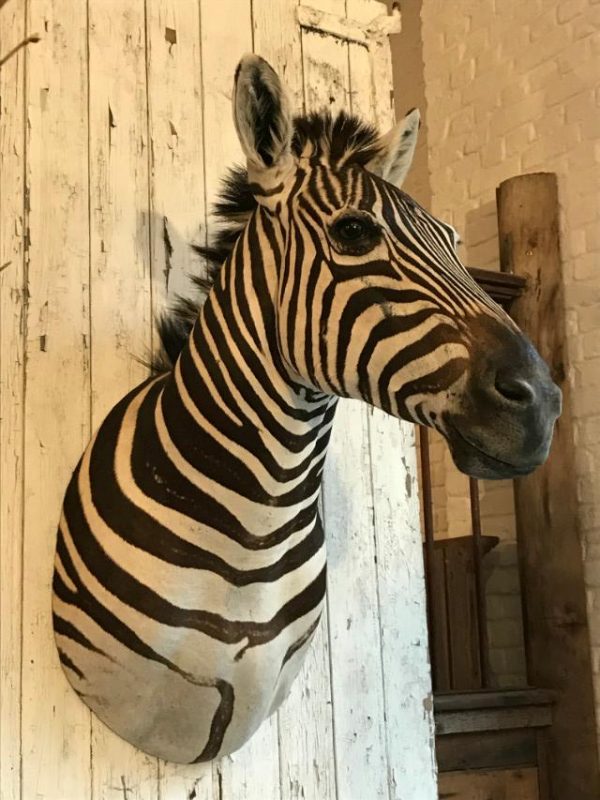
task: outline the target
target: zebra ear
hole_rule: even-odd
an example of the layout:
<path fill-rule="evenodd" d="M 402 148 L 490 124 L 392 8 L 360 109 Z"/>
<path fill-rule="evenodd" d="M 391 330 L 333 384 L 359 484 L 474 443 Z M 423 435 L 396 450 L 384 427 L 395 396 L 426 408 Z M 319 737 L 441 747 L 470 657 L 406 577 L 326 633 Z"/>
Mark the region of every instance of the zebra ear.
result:
<path fill-rule="evenodd" d="M 243 151 L 247 159 L 249 183 L 257 183 L 261 190 L 273 190 L 291 168 L 293 161 L 291 154 L 292 122 L 288 99 L 278 76 L 269 64 L 258 56 L 250 54 L 243 57 L 236 70 L 233 99 L 234 122 Z"/>
<path fill-rule="evenodd" d="M 411 165 L 415 151 L 420 123 L 420 114 L 418 109 L 413 109 L 386 134 L 379 139 L 380 152 L 366 165 L 368 170 L 399 187 L 402 185 Z"/>

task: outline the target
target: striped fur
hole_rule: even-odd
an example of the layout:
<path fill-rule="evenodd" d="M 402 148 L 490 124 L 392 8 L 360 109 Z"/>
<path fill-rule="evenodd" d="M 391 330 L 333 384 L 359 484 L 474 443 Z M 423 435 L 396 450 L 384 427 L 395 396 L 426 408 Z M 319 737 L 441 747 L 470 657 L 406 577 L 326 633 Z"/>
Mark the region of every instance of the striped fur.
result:
<path fill-rule="evenodd" d="M 189 302 L 163 323 L 162 332 L 172 367 L 133 390 L 113 408 L 83 455 L 67 489 L 58 535 L 53 601 L 55 637 L 64 671 L 81 698 L 115 732 L 149 753 L 181 763 L 208 760 L 235 751 L 283 700 L 299 668 L 321 614 L 327 577 L 324 538 L 317 508 L 323 467 L 338 397 L 356 397 L 403 418 L 438 427 L 444 433 L 465 406 L 475 349 L 494 329 L 516 337 L 515 328 L 469 277 L 456 256 L 454 232 L 368 168 L 381 154 L 382 144 L 375 130 L 344 114 L 333 119 L 324 113 L 282 124 L 274 145 L 286 164 L 271 156 L 271 128 L 244 132 L 245 142 L 261 141 L 250 182 L 241 171 L 226 186 L 220 209 L 227 226 L 206 256 L 224 264 L 213 275 L 213 286 L 191 326 Z M 343 241 L 339 220 L 349 215 L 365 228 L 359 240 Z M 265 69 L 255 61 L 245 62 L 251 89 Z M 272 77 L 267 88 L 276 94 L 266 106 L 281 114 Z"/>

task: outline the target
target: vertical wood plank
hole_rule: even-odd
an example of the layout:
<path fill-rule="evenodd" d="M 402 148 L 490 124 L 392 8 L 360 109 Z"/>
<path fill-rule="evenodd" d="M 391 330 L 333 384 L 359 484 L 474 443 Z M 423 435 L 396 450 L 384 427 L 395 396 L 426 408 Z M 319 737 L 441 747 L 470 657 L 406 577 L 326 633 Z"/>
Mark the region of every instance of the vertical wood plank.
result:
<path fill-rule="evenodd" d="M 347 0 L 348 15 L 366 28 L 369 47 L 369 52 L 371 64 L 370 74 L 372 99 L 374 106 L 374 120 L 384 134 L 394 123 L 395 117 L 393 102 L 391 53 L 388 32 L 398 33 L 400 29 L 400 19 L 397 11 L 392 15 L 387 15 L 385 8 L 371 0 Z M 357 79 L 362 80 L 353 70 L 353 81 L 356 85 Z"/>
<path fill-rule="evenodd" d="M 63 493 L 69 477 L 90 434 L 88 154 L 86 7 L 63 0 L 30 0 L 30 30 L 40 32 L 43 40 L 27 51 L 27 185 L 29 209 L 28 252 L 29 263 L 28 284 L 25 417 L 24 560 L 28 572 L 23 584 L 23 611 L 22 732 L 23 738 L 22 797 L 55 800 L 90 798 L 90 713 L 63 677 L 53 642 L 50 602 L 55 535 Z"/>
<path fill-rule="evenodd" d="M 103 0 L 89 0 L 89 104 L 90 245 L 92 430 L 97 429 L 107 413 L 121 397 L 146 377 L 147 371 L 138 360 L 149 352 L 151 339 L 149 244 L 148 217 L 144 212 L 148 203 L 148 155 L 144 0 L 135 0 L 124 7 L 113 5 L 110 15 Z M 157 796 L 157 761 L 123 741 L 92 715 L 92 800 L 120 800 L 126 795 L 129 800 L 154 800 Z"/>
<path fill-rule="evenodd" d="M 192 287 L 188 275 L 200 273 L 203 268 L 191 247 L 192 242 L 204 241 L 206 230 L 206 204 L 204 180 L 204 141 L 202 68 L 200 34 L 200 10 L 198 0 L 147 0 L 148 50 L 148 95 L 151 138 L 150 146 L 152 174 L 150 221 L 152 248 L 153 312 L 159 313 L 164 304 L 179 295 L 189 296 Z"/>
<path fill-rule="evenodd" d="M 2 698 L 2 712 L 0 718 L 0 762 L 3 768 L 0 783 L 0 800 L 12 800 L 20 797 L 20 764 L 21 744 L 20 721 L 21 684 L 21 634 L 22 618 L 21 591 L 23 574 L 21 554 L 22 542 L 22 515 L 24 367 L 26 282 L 24 266 L 24 196 L 25 120 L 24 79 L 25 52 L 21 49 L 0 70 L 0 406 L 0 694 Z M 0 54 L 5 55 L 25 38 L 25 3 L 19 2 L 3 6 L 0 10 Z"/>
<path fill-rule="evenodd" d="M 352 797 L 388 798 L 383 726 L 384 717 L 377 596 L 373 517 L 373 500 L 369 470 L 370 462 L 366 410 L 359 402 L 340 401 L 326 468 L 324 491 L 325 526 L 328 549 L 328 604 L 337 785 L 339 798 Z"/>
<path fill-rule="evenodd" d="M 305 659 L 303 666 L 292 687 L 290 694 L 278 712 L 281 782 L 281 800 L 304 800 L 312 797 L 321 800 L 333 800 L 338 796 L 336 792 L 331 688 L 329 664 L 328 620 L 326 608 Z"/>
<path fill-rule="evenodd" d="M 372 66 L 368 48 L 358 44 L 352 43 L 349 47 L 349 106 L 352 112 L 370 122 L 377 122 L 376 116 L 372 77 Z"/>
<path fill-rule="evenodd" d="M 441 692 L 448 691 L 452 688 L 451 655 L 449 648 L 448 607 L 447 586 L 445 568 L 445 551 L 440 547 L 434 548 L 430 567 L 431 571 L 431 579 L 428 589 L 430 593 L 428 600 L 431 604 L 431 612 L 436 622 L 429 645 L 430 650 L 433 654 L 434 674 L 432 680 L 435 690 Z"/>
<path fill-rule="evenodd" d="M 260 726 L 258 730 L 242 748 L 231 755 L 223 758 L 217 766 L 219 774 L 220 800 L 231 798 L 242 800 L 265 800 L 269 798 L 280 800 L 280 783 L 278 749 L 277 717 L 273 714 Z"/>
<path fill-rule="evenodd" d="M 340 403 L 324 491 L 326 526 L 330 556 L 329 597 L 332 677 L 338 789 L 339 797 L 352 796 L 389 797 L 386 769 L 383 688 L 379 630 L 373 518 L 373 495 L 369 472 L 370 468 L 367 411 L 358 405 Z M 355 67 L 353 84 L 351 72 L 345 86 L 331 74 L 332 47 L 327 55 L 329 61 L 322 76 L 314 62 L 319 57 L 307 33 L 303 38 L 308 94 L 308 107 L 317 100 L 328 102 L 333 109 L 348 105 L 367 118 L 372 118 L 371 66 L 365 49 L 355 45 L 348 46 L 335 39 L 341 52 L 337 52 L 332 64 L 344 75 L 344 56 Z M 319 77 L 329 90 L 326 97 L 318 96 Z M 341 12 L 340 5 L 322 10 Z M 356 469 L 361 476 L 357 483 Z"/>
<path fill-rule="evenodd" d="M 330 453 L 324 492 L 325 520 L 330 557 L 329 584 L 329 609 L 338 791 L 340 797 L 351 796 L 388 797 L 385 750 L 383 691 L 380 650 L 373 522 L 373 497 L 369 474 L 369 450 L 367 412 L 358 405 L 341 403 Z M 371 68 L 366 51 L 337 39 L 329 39 L 306 31 L 303 40 L 308 107 L 328 105 L 334 110 L 353 104 L 349 89 L 356 90 L 355 111 L 372 118 Z M 347 70 L 354 60 L 356 66 L 355 87 L 351 83 Z M 342 16 L 342 4 L 319 8 Z M 325 53 L 325 43 L 336 42 L 337 52 L 330 46 Z M 361 477 L 357 485 L 357 468 Z"/>
<path fill-rule="evenodd" d="M 132 0 L 123 11 L 118 5 L 108 16 L 103 0 L 89 0 L 90 112 L 91 314 L 92 398 L 92 429 L 96 429 L 111 408 L 131 389 L 147 377 L 147 369 L 139 361 L 149 350 L 152 323 L 150 301 L 149 231 L 146 211 L 149 194 L 145 45 L 144 0 Z"/>
<path fill-rule="evenodd" d="M 349 96 L 348 73 L 348 45 L 344 40 L 325 35 L 319 31 L 303 30 L 302 37 L 305 100 L 307 111 L 315 111 L 327 108 L 333 113 L 348 107 Z"/>
<path fill-rule="evenodd" d="M 159 800 L 222 800 L 218 785 L 214 780 L 212 764 L 198 764 L 194 765 L 178 764 L 159 760 L 158 770 L 159 774 Z"/>
<path fill-rule="evenodd" d="M 479 644 L 473 556 L 471 543 L 453 543 L 459 545 L 446 548 L 445 555 L 446 582 L 448 605 L 450 659 L 453 690 L 472 690 L 481 688 L 482 683 L 479 654 Z"/>
<path fill-rule="evenodd" d="M 224 172 L 231 165 L 245 163 L 232 120 L 232 92 L 235 69 L 242 55 L 252 51 L 252 28 L 250 0 L 222 0 L 219 4 L 219 12 L 215 13 L 214 3 L 209 0 L 200 0 L 201 16 L 201 36 L 205 145 L 205 189 L 208 200 L 208 212 L 217 195 Z"/>
<path fill-rule="evenodd" d="M 416 454 L 413 426 L 392 419 L 375 409 L 370 417 L 370 462 L 373 485 L 377 555 L 378 610 L 381 633 L 381 652 L 383 675 L 388 776 L 390 800 L 433 800 L 437 798 L 432 695 L 429 662 L 423 558 L 419 514 Z"/>
<path fill-rule="evenodd" d="M 293 113 L 302 113 L 304 95 L 302 81 L 302 66 L 300 32 L 296 17 L 298 0 L 252 0 L 253 48 L 255 53 L 266 59 L 273 67 L 280 77 L 290 97 Z"/>

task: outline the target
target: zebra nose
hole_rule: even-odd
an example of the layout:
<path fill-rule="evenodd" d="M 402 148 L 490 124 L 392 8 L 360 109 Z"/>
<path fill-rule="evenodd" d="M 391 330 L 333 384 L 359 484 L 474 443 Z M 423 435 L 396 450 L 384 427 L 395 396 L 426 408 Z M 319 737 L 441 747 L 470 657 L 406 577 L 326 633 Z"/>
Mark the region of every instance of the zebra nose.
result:
<path fill-rule="evenodd" d="M 524 408 L 531 406 L 536 401 L 536 393 L 530 382 L 510 369 L 503 369 L 496 372 L 494 379 L 494 392 L 501 397 L 503 401 Z"/>

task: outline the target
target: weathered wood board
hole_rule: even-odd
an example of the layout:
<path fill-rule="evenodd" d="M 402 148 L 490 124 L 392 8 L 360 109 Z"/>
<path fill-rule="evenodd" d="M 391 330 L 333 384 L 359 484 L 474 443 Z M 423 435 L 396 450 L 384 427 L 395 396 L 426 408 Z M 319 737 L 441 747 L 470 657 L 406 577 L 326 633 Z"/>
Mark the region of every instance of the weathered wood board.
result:
<path fill-rule="evenodd" d="M 330 554 L 328 610 L 289 699 L 242 750 L 217 764 L 182 766 L 156 761 L 121 741 L 94 718 L 67 685 L 55 654 L 50 621 L 50 586 L 56 525 L 66 482 L 89 437 L 113 403 L 147 374 L 143 362 L 154 345 L 153 319 L 170 299 L 189 288 L 188 272 L 202 269 L 188 245 L 210 232 L 210 207 L 226 165 L 242 161 L 230 112 L 233 70 L 242 53 L 253 50 L 265 56 L 282 73 L 297 106 L 349 107 L 385 127 L 392 123 L 389 52 L 383 6 L 374 0 L 314 0 L 309 6 L 292 0 L 135 0 L 125 4 L 112 0 L 6 0 L 0 3 L 0 58 L 33 33 L 40 38 L 15 52 L 0 69 L 0 534 L 1 800 L 389 800 L 433 800 L 436 794 L 422 562 L 412 429 L 353 402 L 342 405 L 328 465 L 323 503 Z"/>
<path fill-rule="evenodd" d="M 469 800 L 538 800 L 539 796 L 538 788 L 537 771 L 534 767 L 517 770 L 480 771 L 473 771 L 446 773 L 440 776 L 440 799 Z"/>

